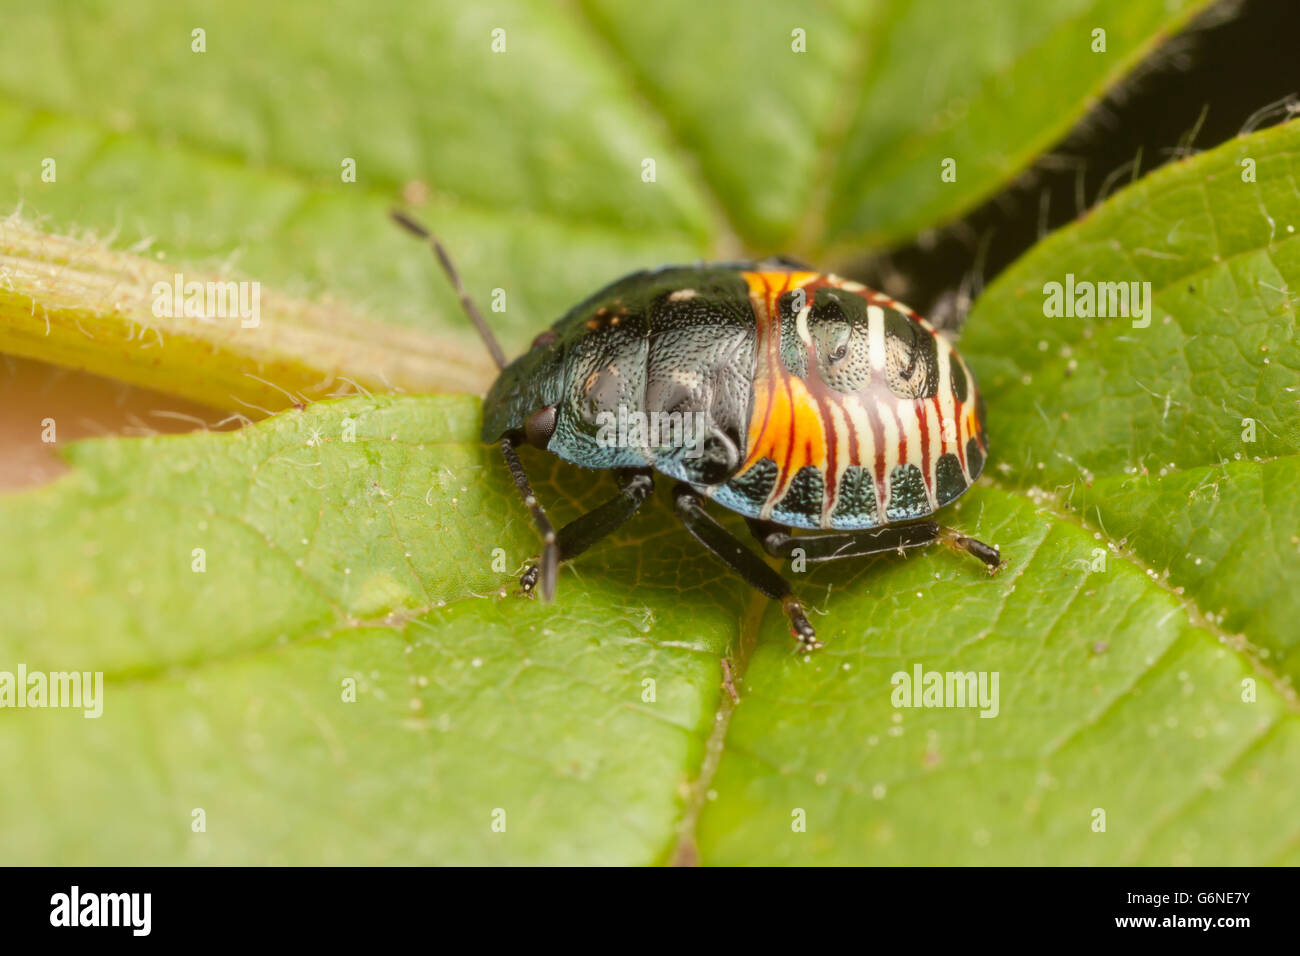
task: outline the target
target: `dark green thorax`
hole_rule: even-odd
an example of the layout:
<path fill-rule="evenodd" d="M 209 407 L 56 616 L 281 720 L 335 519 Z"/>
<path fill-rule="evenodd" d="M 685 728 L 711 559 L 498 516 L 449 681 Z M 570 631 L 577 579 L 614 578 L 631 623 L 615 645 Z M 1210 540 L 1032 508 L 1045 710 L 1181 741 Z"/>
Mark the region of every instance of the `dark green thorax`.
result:
<path fill-rule="evenodd" d="M 669 475 L 705 483 L 737 465 L 743 455 L 754 365 L 755 327 L 747 286 L 737 266 L 672 267 L 629 275 L 586 299 L 534 340 L 533 346 L 503 371 L 485 399 L 483 441 L 497 441 L 506 433 L 521 431 L 531 415 L 548 406 L 557 407 L 555 427 L 546 448 L 565 459 L 592 468 L 638 467 L 650 464 Z M 601 423 L 634 412 L 665 415 L 690 413 L 701 427 L 701 448 L 694 450 L 612 446 L 600 439 Z"/>

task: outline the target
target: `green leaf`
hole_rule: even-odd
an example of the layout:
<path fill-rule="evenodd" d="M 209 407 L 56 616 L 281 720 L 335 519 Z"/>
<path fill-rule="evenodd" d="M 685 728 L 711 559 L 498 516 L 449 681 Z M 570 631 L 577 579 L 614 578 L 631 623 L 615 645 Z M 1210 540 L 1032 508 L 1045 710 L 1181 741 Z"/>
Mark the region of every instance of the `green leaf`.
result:
<path fill-rule="evenodd" d="M 793 575 L 828 647 L 796 657 L 780 611 L 711 563 L 658 500 L 616 537 L 564 571 L 554 606 L 512 593 L 537 539 L 496 453 L 477 442 L 478 400 L 462 397 L 358 398 L 290 411 L 235 434 L 77 444 L 65 451 L 75 468 L 49 488 L 0 499 L 0 694 L 5 670 L 104 672 L 102 717 L 70 709 L 0 709 L 0 766 L 19 768 L 0 790 L 0 840 L 11 863 L 651 863 L 1300 863 L 1296 799 L 1300 746 L 1294 648 L 1300 365 L 1293 332 L 1300 124 L 1289 124 L 1158 171 L 1029 253 L 980 299 L 961 347 L 988 394 L 992 476 L 943 514 L 952 526 L 1000 545 L 1009 567 L 997 578 L 942 548 L 901 561 L 891 556 Z M 287 76 L 300 51 L 269 49 L 288 34 L 277 5 L 262 5 L 242 39 L 265 56 L 252 74 L 212 68 L 208 98 L 146 81 L 160 21 L 179 31 L 174 76 L 184 75 L 193 13 L 151 12 L 120 47 L 122 86 L 186 132 L 169 144 L 144 122 L 85 140 L 86 169 L 136 170 L 152 150 L 178 150 L 177 168 L 213 163 L 212 209 L 225 174 L 264 178 L 288 227 L 212 232 L 183 256 L 223 255 L 235 235 L 262 235 L 265 273 L 295 269 L 324 247 L 360 290 L 370 245 L 349 260 L 340 241 L 358 198 L 324 184 L 334 167 L 301 142 L 317 128 L 291 109 Z M 642 98 L 585 127 L 610 169 L 645 152 L 635 133 L 655 90 L 596 55 L 621 26 L 534 14 L 550 45 L 511 47 L 556 71 L 597 71 L 592 103 L 639 88 Z M 1045 318 L 1043 285 L 1071 274 L 1092 281 L 1152 281 L 1152 322 Z M 668 238 L 711 252 L 718 205 L 681 159 L 675 204 L 638 206 L 655 226 L 599 255 L 632 257 Z M 999 675 L 997 711 L 894 707 L 893 675 L 915 669 Z M 302 115 L 327 114 L 341 76 L 370 77 L 381 63 L 415 64 L 419 23 L 388 24 L 408 60 L 368 56 L 363 22 L 344 22 L 311 53 L 353 65 L 313 76 L 323 90 Z M 532 453 L 525 460 L 559 523 L 613 492 L 609 480 Z M 519 227 L 485 198 L 491 177 L 523 174 L 529 132 L 513 128 L 479 183 L 462 184 L 483 235 L 512 236 Z M 570 238 L 550 167 L 540 196 L 521 197 L 527 242 L 533 267 Z M 85 92 L 60 81 L 40 91 L 47 114 L 10 125 L 95 133 L 94 119 L 72 107 Z M 61 304 L 37 268 L 0 309 L 92 318 L 79 301 Z M 362 197 L 376 217 L 400 182 L 400 140 L 330 133 L 389 161 L 390 177 Z M 453 56 L 467 56 L 496 20 L 428 17 L 424 33 L 466 30 Z M 593 176 L 583 215 L 621 216 L 602 178 Z M 539 296 L 595 283 L 529 268 Z M 397 78 L 359 92 L 377 129 Z M 41 15 L 18 14 L 13 32 L 27 47 L 43 39 Z M 466 177 L 471 162 L 450 146 L 429 160 Z M 469 71 L 501 99 L 524 81 Z M 400 270 L 423 289 L 430 263 L 412 251 Z M 506 323 L 516 337 L 540 324 L 511 305 Z M 248 155 L 295 158 L 268 171 L 242 168 Z M 87 67 L 92 95 L 112 99 L 114 86 Z M 235 75 L 252 109 L 228 114 Z M 98 260 L 74 273 L 82 280 L 116 273 Z M 593 246 L 624 233 L 617 224 L 586 233 Z M 453 189 L 437 200 L 462 212 L 467 202 Z M 724 654 L 741 702 L 723 689 Z M 1255 159 L 1257 182 L 1242 181 L 1243 158 Z M 464 112 L 456 130 L 472 130 L 483 114 Z M 1258 423 L 1255 443 L 1242 442 L 1244 418 Z M 373 296 L 396 296 L 403 285 L 378 283 Z M 70 27 L 68 53 L 91 41 Z M 286 306 L 270 328 L 296 326 Z M 140 179 L 130 200 L 154 201 Z M 0 89 L 19 82 L 5 63 Z"/>
<path fill-rule="evenodd" d="M 1248 655 L 1227 649 L 1221 635 L 1128 559 L 1113 556 L 1102 573 L 1090 570 L 1098 542 L 1087 528 L 1018 494 L 988 488 L 947 520 L 999 545 L 1012 566 L 992 583 L 947 555 L 882 567 L 842 568 L 810 576 L 801 590 L 823 599 L 830 615 L 821 625 L 829 647 L 807 662 L 793 659 L 775 617 L 769 616 L 745 676 L 745 695 L 725 729 L 725 748 L 696 827 L 700 856 L 710 863 L 1095 865 L 1277 862 L 1295 850 L 1295 777 L 1300 738 L 1294 695 Z M 998 715 L 983 720 L 978 709 L 901 709 L 891 703 L 893 674 L 923 671 L 999 674 Z M 1246 678 L 1259 687 L 1255 703 L 1241 700 Z M 795 810 L 806 813 L 807 832 L 791 832 Z M 1092 830 L 1097 809 L 1106 812 L 1104 834 Z"/>
<path fill-rule="evenodd" d="M 1208 4 L 1204 2 L 1134 3 L 1117 0 L 1015 1 L 990 4 L 837 0 L 793 11 L 787 3 L 740 0 L 692 6 L 688 29 L 668 5 L 586 0 L 581 4 L 622 62 L 627 62 L 647 100 L 666 117 L 679 142 L 696 146 L 701 171 L 748 243 L 785 248 L 794 240 L 813 259 L 834 239 L 845 252 L 907 240 L 918 231 L 952 220 L 998 190 L 1065 134 L 1128 71 Z M 807 54 L 791 54 L 794 30 L 803 30 Z M 945 181 L 939 174 L 946 159 L 955 160 L 956 181 Z M 1104 31 L 1104 52 L 1094 52 L 1096 30 Z"/>
<path fill-rule="evenodd" d="M 509 576 L 493 569 L 496 553 L 516 575 L 536 538 L 498 457 L 477 442 L 478 401 L 458 398 L 379 399 L 317 404 L 234 434 L 77 444 L 68 453 L 76 469 L 53 486 L 0 502 L 0 575 L 10 625 L 0 635 L 0 669 L 103 671 L 102 717 L 87 720 L 80 710 L 0 710 L 0 764 L 19 769 L 0 792 L 0 839 L 9 862 L 158 863 L 628 862 L 653 860 L 667 852 L 690 768 L 698 765 L 717 702 L 718 657 L 733 640 L 750 598 L 742 584 L 722 578 L 684 536 L 655 533 L 652 552 L 629 539 L 601 550 L 599 561 L 566 575 L 562 604 L 550 607 L 506 595 Z M 599 488 L 586 476 L 553 511 L 562 519 Z M 206 832 L 192 832 L 192 811 L 205 811 Z M 505 810 L 506 833 L 491 831 L 496 809 Z M 643 702 L 647 678 L 658 684 L 652 703 Z M 345 702 L 346 680 L 355 682 L 355 702 Z"/>
<path fill-rule="evenodd" d="M 1300 273 L 1291 242 L 1300 124 L 1289 124 L 1156 173 L 1031 253 L 982 298 L 963 348 L 986 376 L 997 475 L 948 510 L 953 525 L 1000 545 L 1011 567 L 993 580 L 953 553 L 821 567 L 797 585 L 821 611 L 826 650 L 795 657 L 780 612 L 710 564 L 660 504 L 563 576 L 561 602 L 550 608 L 504 593 L 537 542 L 495 456 L 476 442 L 477 402 L 450 397 L 325 402 L 237 434 L 74 445 L 74 472 L 53 487 L 0 503 L 0 576 L 13 623 L 0 654 L 33 670 L 104 670 L 104 717 L 88 723 L 77 711 L 12 711 L 0 718 L 0 756 L 31 771 L 0 799 L 5 839 L 19 861 L 147 861 L 880 862 L 1295 863 L 1295 780 L 1300 734 L 1285 617 L 1251 602 L 1286 599 L 1300 560 L 1290 534 L 1296 505 L 1293 391 L 1300 386 L 1287 292 Z M 1044 286 L 1069 270 L 1097 282 L 1152 277 L 1153 320 L 1044 320 Z M 997 707 L 915 710 L 894 706 L 894 675 L 915 670 L 998 675 Z M 599 497 L 598 477 L 552 463 L 537 487 L 562 522 Z M 1274 443 L 1238 461 L 1220 413 L 1268 422 Z M 738 705 L 720 691 L 722 653 L 744 696 Z M 1159 574 L 1151 556 L 1184 552 L 1183 565 Z M 1244 157 L 1256 160 L 1257 183 L 1240 179 Z M 205 810 L 206 832 L 189 830 L 192 810 Z M 1182 582 L 1199 557 L 1213 572 Z M 1191 363 L 1183 379 L 1164 371 L 1169 361 Z M 1168 471 L 1141 470 L 1145 448 Z M 1220 347 L 1201 351 L 1195 341 L 1213 332 Z M 106 817 L 80 812 L 88 798 Z"/>
<path fill-rule="evenodd" d="M 1296 289 L 1300 287 L 1300 157 L 1300 126 L 1289 124 L 1229 143 L 1207 155 L 1168 166 L 1127 189 L 1079 225 L 1052 236 L 996 280 L 975 309 L 961 350 L 978 367 L 1002 448 L 995 472 L 1010 487 L 1047 489 L 1091 526 L 1133 549 L 1138 559 L 1229 631 L 1246 633 L 1264 658 L 1288 677 L 1299 677 L 1300 595 L 1294 586 L 1300 567 L 1300 348 L 1296 338 Z M 1080 280 L 1150 282 L 1150 327 L 1135 327 L 1135 319 L 1044 318 L 1044 284 L 1064 281 L 1068 272 Z"/>
<path fill-rule="evenodd" d="M 1 193 L 52 232 L 91 230 L 191 278 L 256 279 L 280 291 L 290 326 L 321 318 L 335 335 L 318 350 L 287 359 L 277 335 L 167 328 L 159 350 L 147 312 L 104 309 L 102 300 L 76 301 L 63 313 L 34 317 L 23 295 L 0 305 L 0 349 L 141 381 L 165 362 L 153 385 L 224 406 L 283 408 L 290 400 L 250 381 L 250 374 L 298 392 L 314 382 L 376 384 L 393 360 L 342 346 L 369 341 L 438 360 L 390 380 L 390 386 L 445 391 L 483 384 L 467 324 L 425 250 L 392 227 L 385 211 L 408 196 L 451 247 L 472 293 L 484 303 L 503 289 L 505 310 L 491 316 L 512 351 L 590 291 L 626 272 L 669 262 L 783 251 L 826 260 L 833 242 L 852 255 L 957 217 L 1019 174 L 1159 42 L 1207 5 L 1207 0 L 1075 0 L 1046 4 L 1022 0 L 988 9 L 967 3 L 839 2 L 794 11 L 778 3 L 646 4 L 505 0 L 469 6 L 449 1 L 331 9 L 326 30 L 312 1 L 189 0 L 169 3 L 24 5 L 8 13 L 0 43 L 0 149 L 12 174 Z M 38 276 L 51 261 L 5 236 L 9 269 Z M 101 245 L 92 243 L 73 260 L 103 266 Z M 127 289 L 145 266 L 108 270 Z M 941 181 L 940 163 L 957 160 L 957 181 Z M 505 30 L 505 53 L 492 52 L 493 29 Z M 1106 30 L 1106 53 L 1092 52 L 1096 29 Z M 355 160 L 356 182 L 343 181 L 346 160 Z M 655 162 L 654 182 L 643 181 L 646 159 Z M 194 52 L 194 30 L 203 30 L 204 52 Z M 808 52 L 794 52 L 798 29 Z"/>
<path fill-rule="evenodd" d="M 978 302 L 961 345 L 987 393 L 996 485 L 960 501 L 951 522 L 1001 546 L 1011 569 L 994 584 L 938 576 L 921 560 L 880 570 L 830 569 L 810 577 L 803 590 L 828 588 L 830 652 L 804 664 L 788 659 L 770 618 L 746 673 L 747 697 L 732 717 L 698 829 L 702 858 L 715 862 L 775 861 L 837 863 L 1295 864 L 1300 731 L 1295 691 L 1300 533 L 1300 360 L 1293 307 L 1300 271 L 1294 227 L 1300 223 L 1300 123 L 1291 123 L 1163 168 L 1041 244 L 999 278 Z M 920 663 L 926 670 L 1000 673 L 1001 704 L 998 718 L 982 721 L 969 711 L 896 709 L 889 700 L 890 676 Z M 1065 282 L 1067 272 L 1091 282 L 1150 281 L 1151 318 L 1046 318 L 1046 283 Z M 795 807 L 807 812 L 808 833 L 790 832 Z M 1258 420 L 1257 442 L 1242 443 L 1244 417 Z M 1096 810 L 1107 812 L 1106 833 L 1090 828 Z"/>

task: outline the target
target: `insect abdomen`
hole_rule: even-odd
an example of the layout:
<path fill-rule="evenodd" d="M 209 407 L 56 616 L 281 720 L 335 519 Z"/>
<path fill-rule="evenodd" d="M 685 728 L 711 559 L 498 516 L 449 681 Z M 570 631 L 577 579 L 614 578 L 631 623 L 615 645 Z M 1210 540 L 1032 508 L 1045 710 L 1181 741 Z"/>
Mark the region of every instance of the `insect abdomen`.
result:
<path fill-rule="evenodd" d="M 856 530 L 924 517 L 958 497 L 980 474 L 987 451 L 978 396 L 968 368 L 945 339 L 907 307 L 855 283 L 822 274 L 794 272 L 746 272 L 760 338 L 745 462 L 735 475 L 711 492 L 716 501 L 742 514 L 796 527 Z"/>

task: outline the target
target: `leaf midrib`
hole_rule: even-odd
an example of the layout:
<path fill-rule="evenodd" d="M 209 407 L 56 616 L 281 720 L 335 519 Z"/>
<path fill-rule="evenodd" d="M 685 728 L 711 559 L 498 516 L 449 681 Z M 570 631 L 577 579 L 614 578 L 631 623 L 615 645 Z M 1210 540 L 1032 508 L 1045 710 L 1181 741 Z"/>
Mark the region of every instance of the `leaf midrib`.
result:
<path fill-rule="evenodd" d="M 405 633 L 431 614 L 444 612 L 448 606 L 483 597 L 467 591 L 443 598 L 438 605 L 404 609 L 375 619 L 351 620 L 338 608 L 334 607 L 335 621 L 281 643 L 268 642 L 215 656 L 105 674 L 106 683 L 126 685 L 174 679 L 179 674 L 192 673 L 231 662 L 266 657 L 294 647 L 369 628 L 382 627 Z M 720 761 L 730 750 L 727 734 L 737 706 L 720 686 L 713 721 L 704 737 L 699 764 L 687 770 L 690 786 L 677 823 L 667 840 L 660 861 L 698 860 L 698 821 Z M 1212 621 L 1190 596 L 1177 593 L 1134 554 L 1103 532 L 1102 537 L 1113 553 L 1136 567 L 1148 588 L 1153 585 L 1173 598 L 1186 625 L 1211 635 L 1241 659 L 1249 670 L 1267 681 L 1282 700 L 1283 715 L 1273 719 L 1269 728 L 1300 711 L 1294 690 Z M 764 621 L 772 609 L 769 600 L 756 592 L 750 598 L 730 654 L 733 678 L 739 690 L 743 688 Z M 1071 524 L 1090 534 L 1097 531 L 1078 513 L 1062 506 L 1055 495 L 1033 495 L 1026 489 L 1004 487 L 989 479 L 983 479 L 990 487 L 1025 500 L 1039 510 L 1046 510 L 1056 522 Z M 1117 691 L 1112 700 L 1069 733 L 1055 739 L 1052 749 L 1023 759 L 1038 761 L 1048 759 L 1107 714 L 1126 695 L 1128 688 Z M 174 506 L 195 509 L 210 518 L 238 519 L 167 498 L 124 489 L 121 494 L 96 497 L 95 504 L 130 499 L 165 501 Z M 420 446 L 449 445 L 476 446 L 471 440 L 417 441 L 399 438 L 397 442 L 414 450 Z M 75 470 L 54 483 L 73 481 L 88 468 L 74 459 Z M 1168 809 L 1151 831 L 1175 818 L 1182 808 Z M 285 448 L 279 445 L 266 450 L 265 461 L 283 454 Z M 1149 674 L 1160 659 L 1143 667 L 1137 679 Z M 1028 568 L 1033 554 L 1021 557 L 1020 564 Z M 692 728 L 671 724 L 689 735 Z M 391 445 L 391 439 L 366 439 Z M 313 587 L 325 586 L 312 578 Z M 230 441 L 222 435 L 213 441 Z M 960 647 L 947 653 L 960 653 Z"/>

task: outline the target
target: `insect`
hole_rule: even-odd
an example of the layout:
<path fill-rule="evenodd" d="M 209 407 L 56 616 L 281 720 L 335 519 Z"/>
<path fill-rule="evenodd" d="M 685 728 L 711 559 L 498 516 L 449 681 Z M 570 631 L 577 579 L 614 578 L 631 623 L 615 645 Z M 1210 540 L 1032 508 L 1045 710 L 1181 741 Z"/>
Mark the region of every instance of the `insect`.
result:
<path fill-rule="evenodd" d="M 399 225 L 428 242 L 501 372 L 485 398 L 481 437 L 498 446 L 543 541 L 542 553 L 520 578 L 523 591 L 553 599 L 560 563 L 572 560 L 629 520 L 652 494 L 655 473 L 673 479 L 673 510 L 694 538 L 761 593 L 780 602 L 802 651 L 823 646 L 787 581 L 708 512 L 707 500 L 743 515 L 762 549 L 777 558 L 820 562 L 917 548 L 937 541 L 976 557 L 994 573 L 1001 565 L 999 550 L 928 518 L 963 493 L 981 473 L 988 452 L 984 405 L 970 370 L 946 339 L 910 308 L 857 283 L 781 260 L 670 267 L 634 273 L 596 292 L 535 338 L 528 352 L 509 363 L 438 240 L 405 213 L 393 212 Z M 525 442 L 582 467 L 611 470 L 620 489 L 614 497 L 556 531 L 531 486 L 516 449 Z"/>

